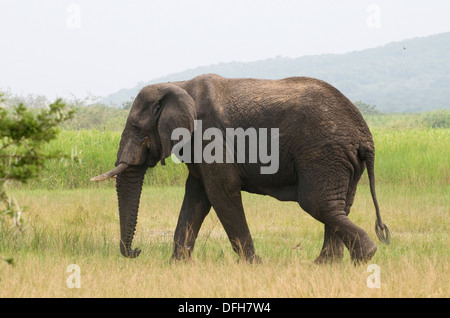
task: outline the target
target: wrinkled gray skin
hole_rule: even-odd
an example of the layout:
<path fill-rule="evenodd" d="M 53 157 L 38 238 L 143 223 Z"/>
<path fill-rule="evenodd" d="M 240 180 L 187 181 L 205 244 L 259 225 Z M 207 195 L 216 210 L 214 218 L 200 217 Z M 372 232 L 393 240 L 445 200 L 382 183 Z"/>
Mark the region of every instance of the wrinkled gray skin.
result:
<path fill-rule="evenodd" d="M 365 262 L 371 259 L 377 248 L 364 230 L 351 222 L 347 217 L 353 202 L 358 181 L 367 165 L 372 194 L 377 214 L 376 229 L 379 240 L 389 241 L 387 226 L 382 223 L 375 194 L 374 175 L 374 143 L 370 132 L 362 116 L 355 106 L 336 89 L 323 81 L 303 77 L 289 78 L 281 80 L 228 79 L 212 74 L 197 77 L 189 81 L 158 84 L 144 87 L 137 96 L 130 111 L 118 150 L 116 166 L 125 167 L 124 171 L 117 174 L 116 184 L 120 217 L 120 250 L 123 255 L 130 258 L 137 257 L 141 251 L 131 247 L 136 225 L 143 178 L 148 167 L 153 167 L 171 155 L 171 149 L 178 141 L 171 141 L 171 132 L 179 126 L 194 131 L 194 119 L 202 120 L 203 130 L 212 127 L 221 128 L 224 137 L 226 127 L 279 128 L 279 171 L 271 175 L 260 175 L 261 163 L 188 163 L 189 174 L 186 181 L 185 194 L 174 237 L 173 259 L 189 259 L 202 222 L 213 206 L 223 226 L 235 251 L 243 258 L 251 262 L 258 260 L 245 216 L 241 198 L 241 191 L 269 195 L 280 200 L 298 202 L 301 208 L 325 225 L 324 243 L 316 263 L 330 262 L 343 258 L 344 245 L 349 251 L 352 259 L 355 263 Z M 203 147 L 210 142 L 205 140 Z"/>

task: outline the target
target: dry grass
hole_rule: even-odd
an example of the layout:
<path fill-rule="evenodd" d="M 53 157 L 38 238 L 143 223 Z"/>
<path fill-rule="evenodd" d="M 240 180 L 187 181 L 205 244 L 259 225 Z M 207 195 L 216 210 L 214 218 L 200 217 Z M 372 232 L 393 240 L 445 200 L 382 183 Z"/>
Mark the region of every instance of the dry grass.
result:
<path fill-rule="evenodd" d="M 118 249 L 119 228 L 115 192 L 112 186 L 106 189 L 52 191 L 40 190 L 22 190 L 15 193 L 20 202 L 28 206 L 28 227 L 23 234 L 14 234 L 4 229 L 0 233 L 0 255 L 5 258 L 14 257 L 15 266 L 0 261 L 0 297 L 449 297 L 448 206 L 448 186 L 421 188 L 414 186 L 378 187 L 383 217 L 393 233 L 391 246 L 378 245 L 379 249 L 371 263 L 379 264 L 381 271 L 381 289 L 367 288 L 367 265 L 352 266 L 347 252 L 341 264 L 318 266 L 311 263 L 320 251 L 323 238 L 323 226 L 300 209 L 297 204 L 280 202 L 268 197 L 244 194 L 244 206 L 257 251 L 263 260 L 262 264 L 254 265 L 239 263 L 213 210 L 204 222 L 191 262 L 170 263 L 172 238 L 183 196 L 183 188 L 145 188 L 134 246 L 142 248 L 141 257 L 132 260 L 123 258 Z M 369 191 L 365 185 L 358 190 L 351 217 L 357 224 L 366 229 L 371 237 L 376 241 L 373 229 L 375 214 Z M 66 281 L 70 274 L 66 270 L 69 264 L 80 265 L 81 288 L 68 288 Z"/>

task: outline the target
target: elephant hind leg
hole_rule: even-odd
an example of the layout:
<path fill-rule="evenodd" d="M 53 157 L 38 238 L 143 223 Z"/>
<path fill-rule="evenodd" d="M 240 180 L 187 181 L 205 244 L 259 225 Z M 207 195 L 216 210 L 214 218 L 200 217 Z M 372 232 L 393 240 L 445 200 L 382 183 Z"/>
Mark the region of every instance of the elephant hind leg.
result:
<path fill-rule="evenodd" d="M 377 246 L 370 239 L 365 231 L 350 221 L 344 211 L 334 211 L 329 213 L 321 220 L 325 225 L 325 235 L 322 250 L 315 262 L 320 264 L 334 262 L 342 259 L 344 246 L 349 250 L 351 258 L 354 263 L 364 263 L 370 260 L 377 250 Z"/>
<path fill-rule="evenodd" d="M 344 244 L 337 234 L 332 229 L 330 225 L 325 225 L 324 242 L 322 249 L 319 255 L 314 262 L 317 264 L 331 263 L 334 262 L 339 261 L 343 258 L 344 252 Z M 344 210 L 346 215 L 348 216 L 350 212 L 351 207 L 354 201 L 357 185 L 360 175 L 356 179 L 351 182 L 348 188 L 347 196 L 345 202 L 345 206 Z"/>
<path fill-rule="evenodd" d="M 357 180 L 351 181 L 351 177 L 349 171 L 344 167 L 334 166 L 331 164 L 332 169 L 325 172 L 319 168 L 310 167 L 306 174 L 300 178 L 299 193 L 299 202 L 303 209 L 315 218 L 325 224 L 325 229 L 324 242 L 321 253 L 315 261 L 317 263 L 326 263 L 338 260 L 343 257 L 343 247 L 345 246 L 349 251 L 353 262 L 358 263 L 369 261 L 376 251 L 376 246 L 370 239 L 365 231 L 351 222 L 348 218 L 348 214 L 354 198 Z"/>
<path fill-rule="evenodd" d="M 349 250 L 352 261 L 356 264 L 360 263 L 364 263 L 370 260 L 374 255 L 376 253 L 377 247 L 375 243 L 371 241 L 369 237 L 365 231 L 350 221 L 344 211 L 342 211 L 343 213 L 330 216 L 325 224 L 331 227 L 332 231 L 340 238 L 348 250 Z"/>
<path fill-rule="evenodd" d="M 344 252 L 344 245 L 341 239 L 340 239 L 329 225 L 325 225 L 324 241 L 321 252 L 320 252 L 319 256 L 315 259 L 314 263 L 319 264 L 333 263 L 334 262 L 339 261 L 343 258 Z"/>

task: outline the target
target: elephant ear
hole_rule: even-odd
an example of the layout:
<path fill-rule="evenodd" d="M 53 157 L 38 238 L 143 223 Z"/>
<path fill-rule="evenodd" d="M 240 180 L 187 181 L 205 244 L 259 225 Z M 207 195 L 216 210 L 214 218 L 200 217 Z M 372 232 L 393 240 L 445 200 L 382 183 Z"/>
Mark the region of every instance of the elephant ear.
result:
<path fill-rule="evenodd" d="M 158 132 L 160 137 L 162 149 L 161 154 L 161 162 L 164 166 L 165 162 L 164 159 L 170 156 L 174 145 L 177 141 L 171 139 L 172 132 L 178 128 L 183 128 L 188 130 L 192 134 L 194 130 L 194 121 L 196 118 L 196 114 L 195 103 L 192 97 L 183 89 L 172 84 L 167 84 L 164 89 L 164 95 L 160 102 L 161 112 L 158 122 Z"/>

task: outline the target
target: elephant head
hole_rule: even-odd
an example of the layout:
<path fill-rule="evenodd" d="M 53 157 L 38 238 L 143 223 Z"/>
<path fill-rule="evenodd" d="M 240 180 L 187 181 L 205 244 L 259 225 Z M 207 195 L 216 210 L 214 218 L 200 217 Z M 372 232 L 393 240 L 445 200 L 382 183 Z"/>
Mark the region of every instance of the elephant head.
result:
<path fill-rule="evenodd" d="M 194 121 L 196 117 L 195 103 L 192 97 L 182 88 L 173 84 L 161 84 L 144 87 L 135 99 L 127 119 L 126 125 L 122 134 L 115 164 L 116 168 L 104 174 L 90 179 L 95 182 L 117 176 L 116 187 L 118 199 L 120 226 L 120 251 L 126 257 L 133 258 L 141 254 L 139 249 L 132 250 L 131 246 L 137 222 L 139 203 L 145 173 L 148 167 L 153 167 L 160 161 L 164 165 L 164 160 L 171 155 L 174 142 L 171 138 L 172 131 L 177 128 L 186 128 L 192 133 L 194 129 Z"/>

